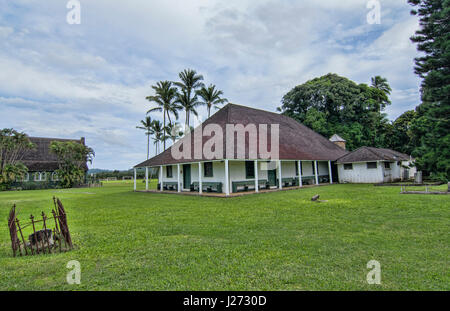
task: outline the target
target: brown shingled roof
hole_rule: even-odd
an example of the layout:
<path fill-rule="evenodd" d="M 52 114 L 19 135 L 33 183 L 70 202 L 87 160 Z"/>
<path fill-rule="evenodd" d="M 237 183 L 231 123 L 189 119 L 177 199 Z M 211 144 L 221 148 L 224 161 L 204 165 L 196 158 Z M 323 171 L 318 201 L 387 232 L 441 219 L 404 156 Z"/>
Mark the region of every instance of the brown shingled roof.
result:
<path fill-rule="evenodd" d="M 280 138 L 279 142 L 280 160 L 334 160 L 348 153 L 324 137 L 289 117 L 279 114 L 237 105 L 233 104 L 228 104 L 204 122 L 201 126 L 205 126 L 209 124 L 217 124 L 222 127 L 224 136 L 224 152 L 225 154 L 226 128 L 226 124 L 241 124 L 245 126 L 249 124 L 279 124 Z M 148 160 L 136 165 L 136 167 L 148 167 L 171 164 L 195 162 L 196 161 L 209 161 L 203 157 L 202 159 L 188 160 L 183 159 L 179 160 L 174 159 L 171 154 L 171 147 L 160 154 Z M 194 139 L 191 140 L 192 154 L 194 151 Z M 203 137 L 203 144 L 211 138 L 209 137 Z M 248 138 L 246 141 L 246 155 L 248 155 Z M 270 149 L 270 139 L 268 139 L 268 145 Z M 182 140 L 187 138 L 183 136 Z"/>
<path fill-rule="evenodd" d="M 25 164 L 30 172 L 41 171 L 53 171 L 58 169 L 58 160 L 55 154 L 51 153 L 49 148 L 52 141 L 56 141 L 65 142 L 70 141 L 78 143 L 84 144 L 84 138 L 78 140 L 72 139 L 49 138 L 35 137 L 29 137 L 30 141 L 35 144 L 35 148 L 30 150 L 26 150 L 22 156 L 20 161 Z M 85 165 L 85 170 L 88 170 L 87 165 Z"/>
<path fill-rule="evenodd" d="M 390 149 L 369 147 L 362 147 L 341 157 L 337 161 L 338 164 L 347 163 L 357 162 L 378 161 L 405 161 L 410 160 L 410 156 Z"/>

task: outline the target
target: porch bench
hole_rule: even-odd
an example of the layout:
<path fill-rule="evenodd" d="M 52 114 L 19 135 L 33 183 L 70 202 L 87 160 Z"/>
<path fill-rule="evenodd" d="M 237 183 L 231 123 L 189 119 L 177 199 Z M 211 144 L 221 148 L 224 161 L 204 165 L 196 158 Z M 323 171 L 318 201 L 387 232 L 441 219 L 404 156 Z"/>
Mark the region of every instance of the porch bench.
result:
<path fill-rule="evenodd" d="M 220 182 L 202 182 L 202 190 L 208 192 L 215 192 L 222 193 L 222 183 Z M 199 191 L 199 182 L 193 182 L 190 186 L 190 190 L 193 191 Z"/>
<path fill-rule="evenodd" d="M 238 188 L 241 187 L 245 188 L 242 190 L 244 191 L 248 191 L 249 187 L 253 188 L 254 190 L 255 184 L 255 180 L 248 180 L 246 181 L 233 181 L 232 184 L 232 192 L 234 193 L 238 192 Z M 269 185 L 267 180 L 261 179 L 259 179 L 258 182 L 259 188 L 268 188 Z"/>
<path fill-rule="evenodd" d="M 284 187 L 292 187 L 297 185 L 297 181 L 296 178 L 282 178 L 282 183 Z M 277 178 L 277 185 L 279 181 Z"/>
<path fill-rule="evenodd" d="M 176 182 L 163 182 L 163 190 L 170 191 L 177 191 L 178 189 L 178 183 Z M 158 183 L 157 188 L 157 190 L 160 190 L 162 184 Z"/>
<path fill-rule="evenodd" d="M 306 185 L 313 185 L 315 182 L 315 176 L 302 176 L 302 183 Z"/>

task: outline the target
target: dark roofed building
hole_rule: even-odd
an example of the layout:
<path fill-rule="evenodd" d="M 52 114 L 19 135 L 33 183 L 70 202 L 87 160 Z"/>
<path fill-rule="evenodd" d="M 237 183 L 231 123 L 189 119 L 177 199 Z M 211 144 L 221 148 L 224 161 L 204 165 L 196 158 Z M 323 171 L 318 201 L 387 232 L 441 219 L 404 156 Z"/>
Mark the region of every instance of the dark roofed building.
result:
<path fill-rule="evenodd" d="M 65 142 L 69 141 L 85 145 L 85 138 L 77 139 L 44 138 L 40 137 L 29 137 L 31 142 L 35 145 L 35 148 L 30 150 L 26 150 L 21 158 L 21 162 L 28 168 L 28 176 L 26 177 L 26 181 L 56 181 L 57 177 L 54 172 L 58 169 L 58 160 L 55 154 L 50 152 L 50 145 L 52 141 L 56 141 Z M 84 165 L 85 171 L 89 170 L 86 163 Z"/>
<path fill-rule="evenodd" d="M 414 176 L 416 169 L 412 166 L 414 159 L 410 156 L 391 149 L 368 147 L 362 147 L 341 157 L 336 162 L 338 166 L 339 182 L 344 183 L 376 183 L 391 182 L 397 180 L 404 180 L 409 179 Z"/>
<path fill-rule="evenodd" d="M 135 166 L 137 168 L 159 168 L 160 190 L 171 188 L 181 191 L 188 191 L 192 189 L 202 192 L 203 188 L 208 189 L 213 188 L 227 194 L 243 189 L 253 188 L 256 192 L 261 187 L 277 187 L 281 188 L 286 185 L 300 185 L 308 183 L 332 182 L 331 162 L 349 153 L 321 135 L 291 118 L 275 113 L 232 104 L 228 104 L 208 119 L 190 135 L 185 136 L 173 146 L 156 156 Z M 223 156 L 211 158 L 205 156 L 204 152 L 196 153 L 194 148 L 199 145 L 201 150 L 209 140 L 217 134 L 210 136 L 201 136 L 200 141 L 196 139 L 195 132 L 200 132 L 209 126 L 218 126 L 223 134 Z M 236 142 L 235 133 L 227 133 L 228 125 L 240 125 L 244 127 L 255 125 L 258 130 L 261 125 L 267 125 L 267 135 L 258 134 L 254 139 L 247 138 L 242 146 L 236 146 L 232 152 L 227 154 L 227 140 L 231 139 Z M 267 141 L 267 150 L 273 150 L 271 144 L 273 125 L 279 125 L 279 153 L 276 158 L 267 157 L 266 153 L 261 148 L 262 138 Z M 172 147 L 183 151 L 185 147 L 190 145 L 190 157 L 177 158 L 173 157 Z M 251 157 L 250 148 L 253 142 L 257 147 L 255 154 Z M 243 152 L 244 157 L 240 156 Z"/>

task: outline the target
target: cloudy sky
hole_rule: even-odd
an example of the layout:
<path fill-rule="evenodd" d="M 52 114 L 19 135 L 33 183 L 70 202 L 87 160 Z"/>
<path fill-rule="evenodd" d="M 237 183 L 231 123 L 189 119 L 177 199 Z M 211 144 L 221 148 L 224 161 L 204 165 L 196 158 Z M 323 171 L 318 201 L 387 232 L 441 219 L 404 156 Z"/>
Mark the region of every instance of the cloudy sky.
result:
<path fill-rule="evenodd" d="M 175 80 L 179 71 L 192 67 L 205 76 L 205 83 L 215 83 L 233 103 L 275 111 L 283 95 L 293 87 L 308 80 L 331 72 L 345 76 L 359 83 L 370 83 L 370 78 L 375 75 L 386 77 L 393 88 L 392 105 L 386 111 L 392 120 L 404 111 L 415 107 L 419 102 L 419 81 L 413 71 L 413 59 L 418 53 L 409 38 L 418 27 L 417 18 L 409 14 L 410 8 L 406 0 L 381 0 L 381 24 L 367 23 L 367 0 L 276 0 L 128 0 L 81 0 L 81 25 L 67 24 L 67 0 L 0 0 L 0 128 L 11 127 L 35 136 L 70 138 L 86 137 L 87 144 L 95 149 L 96 157 L 91 167 L 109 169 L 128 169 L 146 158 L 146 139 L 143 133 L 135 128 L 151 105 L 144 97 L 153 93 L 150 86 L 160 80 Z M 200 114 L 205 117 L 206 111 L 201 109 Z M 162 118 L 156 113 L 153 118 Z"/>

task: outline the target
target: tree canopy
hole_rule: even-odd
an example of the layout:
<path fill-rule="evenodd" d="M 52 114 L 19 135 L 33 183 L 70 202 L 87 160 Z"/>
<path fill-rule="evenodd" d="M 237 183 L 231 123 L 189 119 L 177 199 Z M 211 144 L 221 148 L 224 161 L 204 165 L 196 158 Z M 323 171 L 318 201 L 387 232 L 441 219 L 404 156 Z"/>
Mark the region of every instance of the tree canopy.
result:
<path fill-rule="evenodd" d="M 391 90 L 386 79 L 377 76 L 377 81 L 382 81 L 382 87 L 369 86 L 365 84 L 358 84 L 344 77 L 332 73 L 316 78 L 294 88 L 285 95 L 282 100 L 282 105 L 279 109 L 283 114 L 295 119 L 328 138 L 336 132 L 346 140 L 348 148 L 353 149 L 364 146 L 384 147 L 386 142 L 386 129 L 390 126 L 386 116 L 381 111 L 390 103 L 387 92 Z"/>
<path fill-rule="evenodd" d="M 87 161 L 91 163 L 95 154 L 92 149 L 82 144 L 69 141 L 65 142 L 56 141 L 52 141 L 50 145 L 50 151 L 56 155 L 58 159 L 58 166 L 59 168 L 56 172 L 58 176 L 60 185 L 64 188 L 70 188 L 79 183 L 81 183 L 85 175 L 84 165 Z"/>

